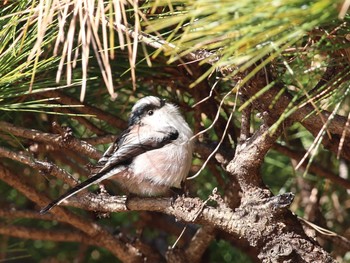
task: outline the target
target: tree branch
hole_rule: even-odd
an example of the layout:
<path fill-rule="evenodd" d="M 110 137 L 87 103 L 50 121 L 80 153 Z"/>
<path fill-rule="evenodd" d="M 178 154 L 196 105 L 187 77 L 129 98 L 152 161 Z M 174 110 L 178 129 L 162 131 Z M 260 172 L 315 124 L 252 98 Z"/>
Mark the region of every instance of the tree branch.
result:
<path fill-rule="evenodd" d="M 0 121 L 0 131 L 8 133 L 12 135 L 48 144 L 49 145 L 53 145 L 59 148 L 71 149 L 82 154 L 84 154 L 91 158 L 96 159 L 101 158 L 102 154 L 101 152 L 97 151 L 94 147 L 87 143 L 79 140 L 68 134 L 64 137 L 60 135 L 46 133 L 33 129 L 28 129 L 20 127 L 15 126 L 12 124 L 6 122 Z"/>
<path fill-rule="evenodd" d="M 62 169 L 54 164 L 48 162 L 36 160 L 30 156 L 23 154 L 10 151 L 2 147 L 0 147 L 0 156 L 14 160 L 27 165 L 31 167 L 40 171 L 46 171 L 44 172 L 52 175 L 58 178 L 72 186 L 76 185 L 78 182 L 75 178 L 66 171 Z"/>
<path fill-rule="evenodd" d="M 0 234 L 19 238 L 39 240 L 48 240 L 58 242 L 75 242 L 82 243 L 90 245 L 101 246 L 96 240 L 85 234 L 79 231 L 71 230 L 64 230 L 62 229 L 54 231 L 55 230 L 43 230 L 15 225 L 11 225 L 0 222 Z"/>
<path fill-rule="evenodd" d="M 104 212 L 141 211 L 155 211 L 164 213 L 175 216 L 179 220 L 190 223 L 198 223 L 210 227 L 214 227 L 235 236 L 243 242 L 249 242 L 253 250 L 255 250 L 256 256 L 260 253 L 259 249 L 264 243 L 263 247 L 274 249 L 281 248 L 280 252 L 288 248 L 291 254 L 284 255 L 285 257 L 302 259 L 306 262 L 314 262 L 309 258 L 314 258 L 323 259 L 323 262 L 335 262 L 324 250 L 307 237 L 298 221 L 285 207 L 291 202 L 290 195 L 284 195 L 262 199 L 258 201 L 247 203 L 234 211 L 226 206 L 219 200 L 214 197 L 212 197 L 220 203 L 217 207 L 208 206 L 202 201 L 197 198 L 177 197 L 175 200 L 171 198 L 141 198 L 135 197 L 129 198 L 112 196 L 108 197 L 104 196 L 92 196 L 91 193 L 88 197 L 80 198 L 70 198 L 69 205 L 82 208 L 86 210 L 100 210 Z M 278 261 L 282 255 L 272 250 L 268 250 L 261 253 L 260 257 L 269 257 L 274 258 Z M 257 236 L 255 231 L 261 231 L 262 234 Z M 293 236 L 293 243 L 287 240 Z M 301 243 L 304 249 L 300 249 Z M 314 251 L 311 255 L 309 251 Z M 271 252 L 276 253 L 271 256 Z M 265 226 L 269 226 L 268 230 Z"/>
<path fill-rule="evenodd" d="M 76 215 L 68 211 L 61 207 L 57 207 L 52 210 L 57 217 L 61 217 L 63 221 L 73 226 L 86 234 L 96 242 L 108 249 L 116 256 L 125 262 L 142 262 L 142 257 L 137 250 L 131 244 L 123 242 L 109 233 L 109 232 L 97 224 L 85 218 Z M 16 175 L 12 173 L 2 165 L 0 165 L 0 179 L 19 191 L 26 196 L 26 197 L 40 206 L 44 206 L 51 201 L 48 198 L 34 190 L 33 188 L 25 183 Z"/>
<path fill-rule="evenodd" d="M 117 137 L 116 135 L 106 135 L 104 136 L 100 136 L 89 138 L 84 138 L 84 142 L 85 141 L 89 144 L 93 145 L 108 144 L 109 144 L 115 141 Z"/>
<path fill-rule="evenodd" d="M 200 262 L 204 253 L 210 244 L 213 239 L 214 241 L 216 232 L 215 230 L 216 229 L 211 226 L 209 226 L 205 225 L 198 229 L 196 233 L 193 237 L 191 241 L 188 245 L 185 252 L 188 262 L 194 262 L 192 263 Z"/>
<path fill-rule="evenodd" d="M 0 217 L 12 219 L 24 218 L 29 219 L 51 220 L 55 220 L 54 216 L 50 214 L 41 215 L 38 213 L 33 211 L 25 210 L 16 210 L 12 208 L 4 209 L 5 208 L 1 209 L 0 210 Z M 57 221 L 60 221 L 60 218 L 57 218 Z"/>

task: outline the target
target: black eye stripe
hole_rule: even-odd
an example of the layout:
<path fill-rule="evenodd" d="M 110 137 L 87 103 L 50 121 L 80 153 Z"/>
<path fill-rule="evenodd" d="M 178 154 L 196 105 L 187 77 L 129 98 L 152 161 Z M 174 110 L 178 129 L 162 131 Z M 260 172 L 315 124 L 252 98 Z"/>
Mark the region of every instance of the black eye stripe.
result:
<path fill-rule="evenodd" d="M 135 115 L 142 116 L 146 114 L 146 113 L 150 111 L 154 111 L 156 109 L 161 108 L 154 105 L 145 105 L 141 107 L 135 112 Z"/>
<path fill-rule="evenodd" d="M 160 100 L 160 105 L 148 104 L 143 104 L 141 105 L 135 110 L 132 113 L 129 119 L 129 125 L 132 125 L 139 121 L 143 116 L 147 115 L 149 111 L 154 111 L 161 108 L 165 105 L 166 101 L 167 100 L 161 99 Z"/>

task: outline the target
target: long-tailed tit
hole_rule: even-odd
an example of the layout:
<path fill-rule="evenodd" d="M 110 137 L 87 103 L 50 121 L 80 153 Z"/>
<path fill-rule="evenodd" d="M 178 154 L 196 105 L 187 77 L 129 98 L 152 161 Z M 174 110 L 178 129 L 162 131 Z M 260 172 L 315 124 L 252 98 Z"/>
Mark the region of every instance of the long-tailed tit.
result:
<path fill-rule="evenodd" d="M 153 96 L 149 96 L 141 99 L 133 106 L 129 121 L 129 126 L 111 146 L 107 149 L 102 158 L 98 161 L 97 166 L 101 167 L 98 172 L 88 179 L 74 187 L 57 199 L 52 202 L 40 211 L 41 214 L 45 213 L 68 198 L 91 185 L 106 179 L 113 179 L 118 182 L 120 186 L 128 192 L 143 196 L 153 196 L 165 194 L 172 187 L 180 188 L 181 183 L 187 176 L 191 165 L 193 146 L 191 139 L 193 133 L 175 105 L 168 103 L 161 99 Z"/>

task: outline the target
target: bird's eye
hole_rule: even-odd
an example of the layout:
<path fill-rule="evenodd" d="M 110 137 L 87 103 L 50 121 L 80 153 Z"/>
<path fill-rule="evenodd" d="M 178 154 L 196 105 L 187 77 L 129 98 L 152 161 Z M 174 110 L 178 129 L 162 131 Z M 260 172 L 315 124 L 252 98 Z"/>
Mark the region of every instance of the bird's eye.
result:
<path fill-rule="evenodd" d="M 153 110 L 149 110 L 148 113 L 149 116 L 153 115 L 154 111 L 153 113 Z"/>

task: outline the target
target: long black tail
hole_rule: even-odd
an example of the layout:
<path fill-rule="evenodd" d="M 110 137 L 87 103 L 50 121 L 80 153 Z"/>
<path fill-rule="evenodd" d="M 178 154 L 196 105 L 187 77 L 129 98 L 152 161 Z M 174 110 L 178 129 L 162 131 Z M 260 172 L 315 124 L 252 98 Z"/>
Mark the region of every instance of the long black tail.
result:
<path fill-rule="evenodd" d="M 91 185 L 96 183 L 99 182 L 106 173 L 99 173 L 101 174 L 97 174 L 89 178 L 85 181 L 79 184 L 73 188 L 69 190 L 64 194 L 52 202 L 42 209 L 40 210 L 40 214 L 44 214 L 46 213 L 54 207 L 70 197 L 74 195 L 80 191 L 90 186 Z"/>

